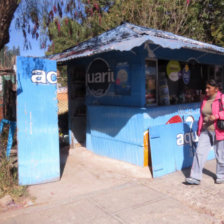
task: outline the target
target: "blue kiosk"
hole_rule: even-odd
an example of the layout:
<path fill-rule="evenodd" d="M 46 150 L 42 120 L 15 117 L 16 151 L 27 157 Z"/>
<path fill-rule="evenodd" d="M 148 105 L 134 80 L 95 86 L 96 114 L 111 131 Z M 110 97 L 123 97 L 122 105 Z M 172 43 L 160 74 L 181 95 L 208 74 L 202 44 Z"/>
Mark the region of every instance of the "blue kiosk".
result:
<path fill-rule="evenodd" d="M 150 166 L 154 177 L 158 177 L 176 170 L 191 166 L 193 156 L 198 139 L 196 132 L 199 115 L 200 100 L 203 96 L 205 83 L 208 78 L 216 78 L 223 84 L 224 48 L 204 43 L 166 32 L 138 26 L 129 23 L 125 23 L 115 28 L 52 57 L 59 64 L 67 64 L 68 72 L 69 112 L 69 126 L 70 144 L 81 143 L 85 144 L 86 148 L 98 154 L 131 163 L 140 166 Z M 209 158 L 215 158 L 212 149 Z"/>

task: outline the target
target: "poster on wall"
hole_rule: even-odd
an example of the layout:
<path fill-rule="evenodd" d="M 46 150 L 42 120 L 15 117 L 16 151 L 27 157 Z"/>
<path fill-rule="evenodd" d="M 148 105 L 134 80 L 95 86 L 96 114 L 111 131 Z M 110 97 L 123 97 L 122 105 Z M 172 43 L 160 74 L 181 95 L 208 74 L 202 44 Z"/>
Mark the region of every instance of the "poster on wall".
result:
<path fill-rule="evenodd" d="M 28 185 L 37 184 L 55 181 L 60 179 L 60 163 L 58 119 L 57 83 L 57 68 L 56 61 L 38 58 L 24 57 L 17 57 L 17 71 L 16 75 L 17 79 L 17 125 L 18 153 L 18 157 L 19 185 Z"/>
<path fill-rule="evenodd" d="M 145 94 L 146 106 L 154 105 L 157 103 L 156 96 L 156 86 L 157 68 L 157 62 L 156 60 L 152 60 L 146 59 L 145 64 L 145 85 L 146 83 L 145 92 L 146 90 Z"/>
<path fill-rule="evenodd" d="M 95 58 L 89 65 L 87 69 L 86 76 L 86 82 L 87 88 L 90 94 L 95 97 L 102 97 L 108 94 L 111 84 L 115 82 L 114 76 L 114 72 L 111 70 L 109 65 L 107 61 L 101 58 Z"/>
<path fill-rule="evenodd" d="M 190 79 L 191 75 L 190 70 L 188 65 L 186 64 L 182 72 L 182 76 L 184 84 L 187 85 L 190 83 Z"/>
<path fill-rule="evenodd" d="M 131 79 L 130 75 L 129 66 L 127 62 L 123 62 L 125 63 L 118 63 L 116 67 L 116 72 L 115 89 L 115 95 L 131 95 Z"/>
<path fill-rule="evenodd" d="M 167 65 L 167 74 L 170 80 L 174 82 L 178 81 L 180 76 L 181 76 L 181 72 L 180 74 L 181 68 L 180 63 L 177 61 L 171 60 Z"/>

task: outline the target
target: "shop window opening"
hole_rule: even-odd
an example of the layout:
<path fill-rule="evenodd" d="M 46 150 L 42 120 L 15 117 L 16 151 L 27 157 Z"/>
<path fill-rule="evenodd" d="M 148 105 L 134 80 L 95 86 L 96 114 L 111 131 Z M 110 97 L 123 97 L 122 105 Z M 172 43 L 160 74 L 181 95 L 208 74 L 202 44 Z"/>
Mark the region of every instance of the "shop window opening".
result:
<path fill-rule="evenodd" d="M 191 60 L 188 62 L 181 62 L 173 60 L 169 61 L 165 60 L 158 60 L 146 59 L 145 64 L 146 95 L 145 96 L 146 106 L 165 105 L 173 105 L 191 103 L 200 102 L 203 98 L 205 94 L 205 84 L 207 80 L 212 78 L 217 80 L 220 84 L 221 87 L 223 87 L 223 66 L 215 65 L 198 64 L 195 60 Z"/>

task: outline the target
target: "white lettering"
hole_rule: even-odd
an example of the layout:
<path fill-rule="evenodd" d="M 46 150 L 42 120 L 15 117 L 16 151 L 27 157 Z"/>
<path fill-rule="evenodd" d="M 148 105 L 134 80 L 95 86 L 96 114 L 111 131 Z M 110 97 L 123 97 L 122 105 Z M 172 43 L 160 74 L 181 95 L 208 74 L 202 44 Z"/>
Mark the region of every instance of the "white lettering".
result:
<path fill-rule="evenodd" d="M 109 82 L 107 83 L 115 82 L 114 75 L 114 73 L 112 72 L 101 72 L 103 73 L 98 72 L 96 73 L 90 73 L 92 74 L 88 73 L 87 75 L 87 79 L 88 83 L 100 83 Z"/>
<path fill-rule="evenodd" d="M 177 144 L 178 146 L 183 145 L 184 145 L 184 135 L 182 134 L 178 134 L 177 137 Z"/>
<path fill-rule="evenodd" d="M 189 144 L 191 147 L 193 142 L 198 142 L 198 137 L 196 132 L 187 132 L 189 133 L 182 134 L 178 134 L 176 138 L 177 138 L 177 141 L 176 142 L 178 146 L 185 145 L 185 144 Z"/>
<path fill-rule="evenodd" d="M 196 132 L 192 132 L 191 134 L 192 138 L 193 143 L 194 142 L 198 142 L 199 138 Z"/>
<path fill-rule="evenodd" d="M 103 72 L 102 74 L 103 78 L 103 82 L 105 82 L 106 78 L 106 75 L 108 77 L 108 72 Z M 107 78 L 107 79 L 108 79 L 109 78 Z"/>
<path fill-rule="evenodd" d="M 110 72 L 111 76 L 110 74 L 111 80 L 111 82 L 115 82 L 114 75 L 114 73 L 112 72 Z"/>
<path fill-rule="evenodd" d="M 46 84 L 46 75 L 45 71 L 41 70 L 35 70 L 33 71 L 32 72 L 32 76 L 31 78 L 32 82 L 37 83 L 41 83 Z"/>
<path fill-rule="evenodd" d="M 56 84 L 57 82 L 57 73 L 53 71 L 49 72 L 47 74 L 47 81 L 52 84 Z"/>
<path fill-rule="evenodd" d="M 186 144 L 190 144 L 191 147 L 192 145 L 191 133 L 186 133 L 184 136 L 184 140 Z"/>
<path fill-rule="evenodd" d="M 39 83 L 46 84 L 48 83 L 52 84 L 56 84 L 57 82 L 57 73 L 53 71 L 51 71 L 46 74 L 46 72 L 42 70 L 33 70 L 32 72 L 31 81 L 34 83 Z"/>
<path fill-rule="evenodd" d="M 94 78 L 94 82 L 97 83 L 102 83 L 103 82 L 102 79 L 102 74 L 98 72 L 99 73 L 95 73 L 94 75 L 95 77 Z"/>
<path fill-rule="evenodd" d="M 96 58 L 90 63 L 87 69 L 86 76 L 87 85 L 88 89 L 93 96 L 97 97 L 101 97 L 107 94 L 109 89 L 112 82 L 115 82 L 114 73 L 112 72 L 111 71 L 108 64 L 104 59 L 100 58 Z"/>
<path fill-rule="evenodd" d="M 93 83 L 94 81 L 93 82 L 93 77 L 92 75 L 92 80 L 90 74 L 88 73 L 87 75 L 87 79 L 88 83 Z"/>

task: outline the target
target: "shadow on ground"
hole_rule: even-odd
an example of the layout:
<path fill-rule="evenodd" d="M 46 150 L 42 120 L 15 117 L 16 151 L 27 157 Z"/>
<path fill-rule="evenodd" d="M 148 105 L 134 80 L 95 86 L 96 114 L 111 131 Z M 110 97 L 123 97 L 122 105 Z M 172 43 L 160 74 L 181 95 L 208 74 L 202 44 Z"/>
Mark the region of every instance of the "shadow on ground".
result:
<path fill-rule="evenodd" d="M 217 175 L 213 172 L 212 172 L 209 170 L 205 168 L 203 170 L 203 174 L 204 174 L 211 177 L 215 180 L 216 176 Z M 189 177 L 190 176 L 190 172 L 191 168 L 185 168 L 187 169 L 183 169 L 182 172 L 183 173 L 185 177 Z"/>

